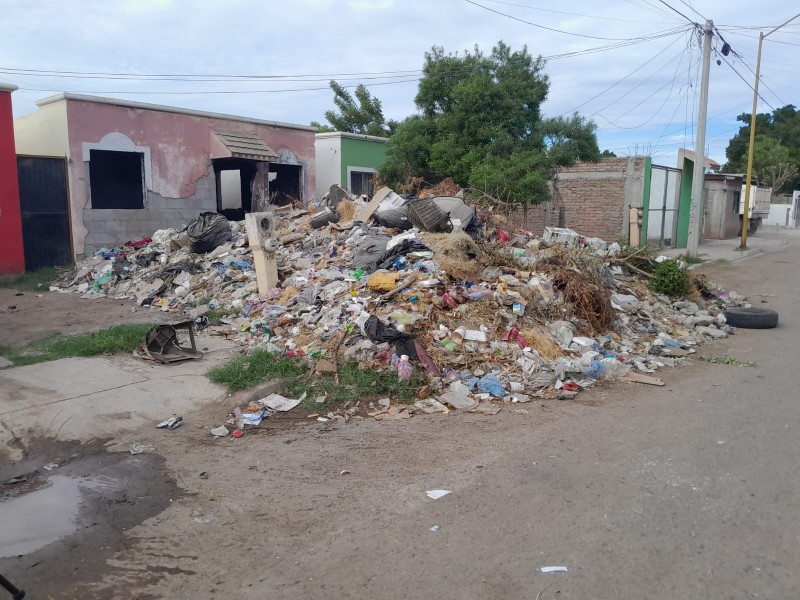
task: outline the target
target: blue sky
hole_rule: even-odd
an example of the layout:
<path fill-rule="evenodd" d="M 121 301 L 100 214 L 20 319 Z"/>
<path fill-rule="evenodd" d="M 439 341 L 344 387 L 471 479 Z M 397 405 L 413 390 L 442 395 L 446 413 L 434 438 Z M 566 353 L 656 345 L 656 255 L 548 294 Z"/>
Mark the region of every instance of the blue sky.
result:
<path fill-rule="evenodd" d="M 349 86 L 363 82 L 383 101 L 385 115 L 399 120 L 415 111 L 413 100 L 424 52 L 435 44 L 453 52 L 478 46 L 487 50 L 501 38 L 515 49 L 527 45 L 532 54 L 552 57 L 545 67 L 552 84 L 543 112 L 552 117 L 575 109 L 597 122 L 600 146 L 621 154 L 651 154 L 659 164 L 674 165 L 679 146 L 693 148 L 701 50 L 695 33 L 682 32 L 632 45 L 625 41 L 690 25 L 659 0 L 617 0 L 603 4 L 588 0 L 559 3 L 530 0 L 302 0 L 233 0 L 210 2 L 203 0 L 31 0 L 6 4 L 0 30 L 0 80 L 21 86 L 13 97 L 16 116 L 36 110 L 34 101 L 60 91 L 72 91 L 305 124 L 322 118 L 333 102 L 326 82 L 332 77 Z M 759 27 L 775 26 L 800 8 L 781 0 L 715 2 L 708 0 L 669 0 L 669 4 L 694 21 L 711 18 L 741 59 L 728 56 L 735 70 L 752 85 Z M 738 130 L 736 115 L 750 110 L 753 92 L 728 64 L 711 63 L 707 148 L 711 157 L 723 162 L 728 139 Z M 795 58 L 800 42 L 800 18 L 764 42 L 762 96 L 769 105 L 799 104 L 800 79 Z M 105 74 L 222 75 L 271 76 L 261 80 L 187 81 L 115 78 Z M 19 70 L 104 74 L 79 79 Z M 554 56 L 613 44 L 624 47 L 559 58 Z M 759 111 L 770 110 L 761 100 Z"/>

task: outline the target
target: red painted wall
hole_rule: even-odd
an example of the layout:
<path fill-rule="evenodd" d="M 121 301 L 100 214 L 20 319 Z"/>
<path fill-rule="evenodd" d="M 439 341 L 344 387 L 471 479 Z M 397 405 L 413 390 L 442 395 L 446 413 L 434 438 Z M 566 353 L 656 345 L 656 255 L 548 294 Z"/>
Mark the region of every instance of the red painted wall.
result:
<path fill-rule="evenodd" d="M 11 91 L 0 88 L 0 274 L 10 274 L 23 272 L 25 267 L 17 169 L 11 98 Z"/>

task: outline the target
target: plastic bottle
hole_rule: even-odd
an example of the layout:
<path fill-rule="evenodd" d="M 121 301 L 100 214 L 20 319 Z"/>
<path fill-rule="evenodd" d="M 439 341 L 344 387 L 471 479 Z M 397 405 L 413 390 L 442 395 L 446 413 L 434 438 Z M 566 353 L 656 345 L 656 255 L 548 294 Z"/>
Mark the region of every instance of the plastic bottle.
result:
<path fill-rule="evenodd" d="M 397 366 L 398 378 L 403 381 L 407 381 L 410 380 L 413 374 L 413 367 L 409 361 L 408 355 L 402 355 L 398 361 Z"/>

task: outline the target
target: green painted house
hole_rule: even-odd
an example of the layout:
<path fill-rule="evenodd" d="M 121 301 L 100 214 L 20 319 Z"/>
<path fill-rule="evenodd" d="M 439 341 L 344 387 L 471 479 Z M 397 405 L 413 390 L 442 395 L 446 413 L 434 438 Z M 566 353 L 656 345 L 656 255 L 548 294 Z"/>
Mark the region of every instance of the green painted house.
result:
<path fill-rule="evenodd" d="M 374 193 L 373 177 L 379 165 L 384 161 L 388 139 L 374 136 L 341 132 L 331 132 L 329 133 L 317 133 L 315 140 L 315 155 L 316 195 L 318 199 L 328 192 L 331 185 L 338 184 L 357 195 Z"/>

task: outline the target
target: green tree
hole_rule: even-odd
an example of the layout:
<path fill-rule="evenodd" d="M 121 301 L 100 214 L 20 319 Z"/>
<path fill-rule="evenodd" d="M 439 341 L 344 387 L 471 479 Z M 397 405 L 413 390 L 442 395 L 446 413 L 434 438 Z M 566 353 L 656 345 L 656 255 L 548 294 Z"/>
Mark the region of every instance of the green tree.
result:
<path fill-rule="evenodd" d="M 772 187 L 775 194 L 781 190 L 796 189 L 800 186 L 800 112 L 792 105 L 787 105 L 769 113 L 756 114 L 756 138 L 754 150 L 753 172 L 759 180 Z M 749 143 L 751 114 L 741 114 L 736 119 L 744 124 L 730 141 L 726 150 L 727 163 L 723 167 L 724 171 L 742 173 L 746 172 Z"/>
<path fill-rule="evenodd" d="M 330 110 L 325 112 L 325 117 L 330 126 L 322 125 L 315 121 L 310 124 L 317 128 L 319 132 L 335 131 L 364 134 L 380 137 L 389 137 L 397 123 L 391 120 L 387 121 L 384 117 L 380 100 L 372 96 L 367 88 L 361 83 L 356 87 L 354 95 L 337 82 L 332 80 L 330 86 L 334 93 L 333 101 L 339 111 Z"/>
<path fill-rule="evenodd" d="M 394 186 L 416 176 L 432 182 L 449 175 L 460 185 L 478 188 L 502 200 L 526 203 L 540 202 L 548 198 L 548 183 L 558 168 L 578 160 L 595 160 L 599 157 L 594 124 L 575 114 L 568 118 L 543 119 L 540 108 L 548 93 L 549 84 L 541 58 L 534 59 L 525 48 L 515 52 L 501 40 L 487 56 L 478 47 L 461 55 L 445 53 L 441 47 L 434 47 L 426 53 L 422 76 L 415 102 L 420 112 L 401 122 L 389 142 L 386 160 L 379 170 L 384 178 Z"/>

